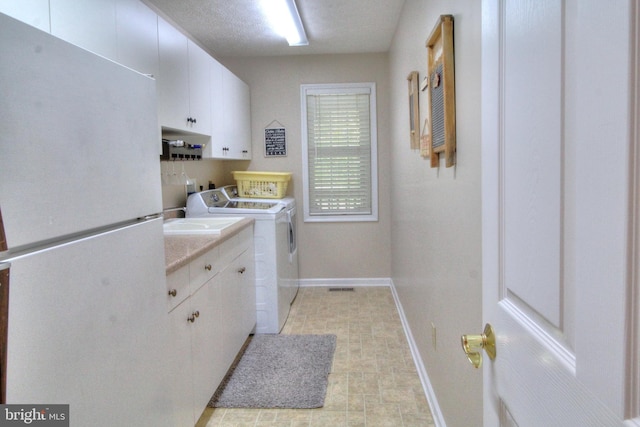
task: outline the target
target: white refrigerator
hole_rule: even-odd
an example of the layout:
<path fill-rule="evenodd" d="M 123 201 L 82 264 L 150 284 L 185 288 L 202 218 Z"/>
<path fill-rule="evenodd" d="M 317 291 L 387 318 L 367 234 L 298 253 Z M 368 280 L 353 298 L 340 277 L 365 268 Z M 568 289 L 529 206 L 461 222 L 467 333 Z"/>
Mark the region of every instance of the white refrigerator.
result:
<path fill-rule="evenodd" d="M 0 252 L 0 272 L 8 275 L 8 326 L 6 356 L 6 403 L 33 404 L 70 404 L 70 426 L 172 426 L 167 363 L 163 356 L 167 348 L 167 326 L 159 155 L 160 132 L 157 119 L 155 80 L 0 14 L 0 211 L 8 248 Z"/>

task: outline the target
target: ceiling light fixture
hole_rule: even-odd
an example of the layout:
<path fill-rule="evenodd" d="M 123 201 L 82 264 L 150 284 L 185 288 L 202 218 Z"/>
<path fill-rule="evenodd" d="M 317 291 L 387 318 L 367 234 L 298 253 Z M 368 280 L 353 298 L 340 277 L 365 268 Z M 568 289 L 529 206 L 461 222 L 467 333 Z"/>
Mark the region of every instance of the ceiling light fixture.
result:
<path fill-rule="evenodd" d="M 262 0 L 261 3 L 262 8 L 273 29 L 279 34 L 285 38 L 290 46 L 305 46 L 309 44 L 299 13 L 294 0 Z"/>

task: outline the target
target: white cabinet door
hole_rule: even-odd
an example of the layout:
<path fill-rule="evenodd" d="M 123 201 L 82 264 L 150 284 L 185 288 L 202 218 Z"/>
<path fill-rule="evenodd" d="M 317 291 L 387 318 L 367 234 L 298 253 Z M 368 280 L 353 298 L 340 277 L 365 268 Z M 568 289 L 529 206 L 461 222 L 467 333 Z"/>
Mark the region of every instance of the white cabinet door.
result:
<path fill-rule="evenodd" d="M 256 325 L 256 298 L 255 275 L 254 253 L 253 244 L 238 258 L 238 268 L 236 271 L 240 272 L 239 281 L 240 289 L 240 311 L 242 314 L 239 333 L 246 339 Z"/>
<path fill-rule="evenodd" d="M 167 332 L 170 343 L 170 350 L 163 356 L 170 361 L 170 366 L 166 373 L 171 382 L 171 386 L 166 390 L 171 400 L 173 408 L 172 426 L 190 426 L 195 424 L 194 395 L 193 382 L 194 372 L 191 353 L 193 325 L 188 320 L 193 312 L 190 300 L 186 300 L 169 313 L 169 326 Z"/>
<path fill-rule="evenodd" d="M 221 362 L 226 370 L 230 367 L 239 349 L 237 346 L 239 327 L 238 316 L 240 312 L 237 305 L 240 297 L 240 290 L 237 284 L 236 271 L 233 265 L 229 265 L 220 275 L 222 298 L 226 302 L 221 308 L 221 320 L 223 325 L 222 342 L 222 357 Z"/>
<path fill-rule="evenodd" d="M 210 136 L 211 132 L 211 64 L 213 60 L 206 52 L 189 39 L 188 45 L 189 67 L 189 115 L 192 121 L 188 123 L 188 129 L 193 132 Z"/>
<path fill-rule="evenodd" d="M 220 283 L 214 277 L 169 313 L 170 324 L 169 333 L 171 344 L 171 349 L 168 356 L 171 360 L 170 377 L 173 385 L 170 391 L 174 404 L 174 425 L 194 425 L 221 381 L 226 371 L 222 366 L 221 337 L 222 325 L 220 318 Z"/>
<path fill-rule="evenodd" d="M 49 7 L 49 0 L 22 0 L 18 1 L 14 0 L 0 0 L 0 12 L 30 25 L 47 32 L 50 32 Z"/>
<path fill-rule="evenodd" d="M 116 0 L 117 60 L 118 62 L 141 73 L 156 77 L 158 73 L 158 39 L 157 14 L 138 0 Z"/>
<path fill-rule="evenodd" d="M 117 62 L 142 73 L 155 76 L 158 72 L 158 43 L 157 14 L 138 0 L 104 0 L 81 2 L 70 0 L 51 0 L 51 8 L 48 0 L 0 0 L 0 12 L 54 35 L 64 40 Z"/>
<path fill-rule="evenodd" d="M 212 59 L 210 71 L 211 114 L 211 142 L 203 149 L 203 157 L 208 158 L 223 158 L 227 150 L 224 149 L 226 140 L 223 127 L 224 114 L 223 83 L 223 74 L 225 67 L 214 59 Z"/>
<path fill-rule="evenodd" d="M 159 75 L 157 81 L 158 87 L 159 119 L 162 127 L 206 135 L 210 135 L 211 129 L 210 69 L 212 58 L 203 50 L 163 19 L 158 16 Z"/>
<path fill-rule="evenodd" d="M 100 0 L 88 1 L 66 0 L 50 0 L 50 13 L 51 33 L 64 40 L 105 57 L 116 61 L 117 56 L 116 11 L 115 0 Z"/>
<path fill-rule="evenodd" d="M 189 114 L 188 49 L 188 41 L 186 37 L 162 18 L 158 17 L 159 66 L 159 74 L 157 78 L 158 104 L 158 113 L 161 126 L 181 130 L 187 129 Z"/>
<path fill-rule="evenodd" d="M 225 68 L 223 74 L 223 94 L 224 106 L 223 110 L 224 114 L 222 128 L 225 129 L 224 138 L 229 149 L 226 157 L 232 159 L 251 159 L 251 123 L 250 100 L 250 93 L 249 86 L 228 70 Z"/>
<path fill-rule="evenodd" d="M 202 287 L 191 297 L 192 319 L 191 325 L 192 343 L 191 351 L 193 364 L 194 417 L 196 422 L 209 401 L 226 372 L 222 365 L 222 324 L 220 317 L 220 305 L 227 302 L 220 299 L 221 282 L 215 277 Z"/>
<path fill-rule="evenodd" d="M 638 218 L 638 207 L 631 204 L 633 188 L 638 189 L 638 175 L 631 172 L 630 149 L 637 157 L 638 139 L 628 131 L 637 125 L 637 88 L 629 76 L 637 76 L 638 64 L 633 62 L 634 26 L 639 22 L 631 2 L 616 2 L 617 8 L 603 2 L 519 0 L 484 0 L 482 6 L 482 80 L 483 318 L 494 327 L 497 344 L 496 360 L 484 363 L 484 425 L 552 426 L 622 426 L 625 416 L 638 417 L 637 318 L 631 311 L 638 308 L 627 299 L 637 293 L 637 253 L 629 255 L 635 226 L 629 218 Z M 603 157 L 603 142 L 609 155 Z M 543 77 L 538 73 L 543 63 Z"/>
<path fill-rule="evenodd" d="M 222 291 L 225 304 L 221 309 L 222 316 L 221 321 L 224 327 L 222 344 L 223 352 L 223 363 L 226 369 L 230 366 L 256 323 L 255 292 L 253 253 L 253 249 L 249 248 L 239 256 L 233 260 L 230 264 L 221 274 Z"/>
<path fill-rule="evenodd" d="M 223 159 L 237 159 L 250 160 L 252 155 L 251 142 L 250 101 L 250 87 L 222 65 L 214 61 L 211 74 L 212 124 L 212 140 L 204 154 L 205 157 Z"/>

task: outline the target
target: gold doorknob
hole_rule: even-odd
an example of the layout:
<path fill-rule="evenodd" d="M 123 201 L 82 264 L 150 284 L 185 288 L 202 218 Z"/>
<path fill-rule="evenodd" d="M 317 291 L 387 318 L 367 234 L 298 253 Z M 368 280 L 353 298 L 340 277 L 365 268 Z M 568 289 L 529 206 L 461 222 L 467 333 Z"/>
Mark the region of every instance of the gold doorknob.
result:
<path fill-rule="evenodd" d="M 491 360 L 494 360 L 496 356 L 496 352 L 495 335 L 492 326 L 487 323 L 481 335 L 462 335 L 461 342 L 463 349 L 469 361 L 475 368 L 479 368 L 482 364 L 482 350 L 483 348 Z"/>

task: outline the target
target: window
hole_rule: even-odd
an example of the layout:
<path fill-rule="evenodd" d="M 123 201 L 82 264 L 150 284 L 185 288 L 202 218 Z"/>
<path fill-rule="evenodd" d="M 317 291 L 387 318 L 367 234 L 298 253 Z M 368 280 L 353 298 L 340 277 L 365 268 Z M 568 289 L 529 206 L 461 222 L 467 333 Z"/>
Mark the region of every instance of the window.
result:
<path fill-rule="evenodd" d="M 301 85 L 304 204 L 304 220 L 320 222 L 359 221 L 378 221 L 377 192 L 377 143 L 375 83 L 345 84 Z"/>

